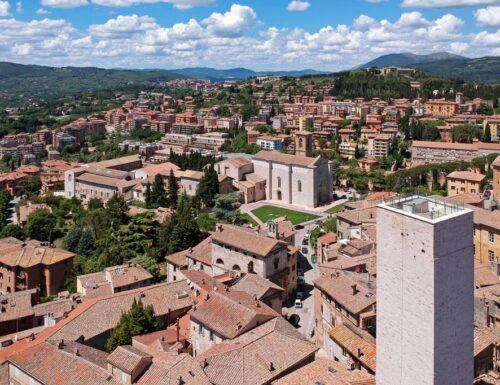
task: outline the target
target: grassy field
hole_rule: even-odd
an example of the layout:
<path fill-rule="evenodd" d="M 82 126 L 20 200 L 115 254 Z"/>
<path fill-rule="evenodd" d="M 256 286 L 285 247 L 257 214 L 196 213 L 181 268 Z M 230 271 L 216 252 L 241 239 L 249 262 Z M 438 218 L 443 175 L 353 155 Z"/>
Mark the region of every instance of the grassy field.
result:
<path fill-rule="evenodd" d="M 335 214 L 343 210 L 344 208 L 344 204 L 340 204 L 340 205 L 335 206 L 327 210 L 326 209 L 326 213 L 333 214 Z"/>
<path fill-rule="evenodd" d="M 252 225 L 253 227 L 258 226 L 257 222 L 247 213 L 244 213 L 240 215 L 241 219 L 245 220 L 247 223 Z"/>
<path fill-rule="evenodd" d="M 266 205 L 258 208 L 252 211 L 253 214 L 258 217 L 261 221 L 265 223 L 269 220 L 284 216 L 286 216 L 294 225 L 313 220 L 320 217 L 315 215 L 292 210 L 282 208 L 270 205 Z"/>

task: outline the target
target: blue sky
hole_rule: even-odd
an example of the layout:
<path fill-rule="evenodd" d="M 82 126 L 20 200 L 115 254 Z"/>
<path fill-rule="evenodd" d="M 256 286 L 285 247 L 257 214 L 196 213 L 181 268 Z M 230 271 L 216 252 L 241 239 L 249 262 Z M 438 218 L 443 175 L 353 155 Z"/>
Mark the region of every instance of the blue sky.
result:
<path fill-rule="evenodd" d="M 92 65 L 104 67 L 157 68 L 171 68 L 201 66 L 224 68 L 239 66 L 255 69 L 293 69 L 312 68 L 324 70 L 346 69 L 384 54 L 398 52 L 428 53 L 438 51 L 447 51 L 472 57 L 500 54 L 500 0 L 253 0 L 23 0 L 0 0 L 0 29 L 5 37 L 0 40 L 0 60 L 61 66 L 68 65 Z"/>

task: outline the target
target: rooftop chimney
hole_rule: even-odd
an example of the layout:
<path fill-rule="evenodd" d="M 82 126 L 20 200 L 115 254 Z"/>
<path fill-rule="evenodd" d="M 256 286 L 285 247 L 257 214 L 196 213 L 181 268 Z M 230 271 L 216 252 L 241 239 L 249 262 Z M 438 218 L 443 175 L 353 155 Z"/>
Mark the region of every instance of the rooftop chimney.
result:
<path fill-rule="evenodd" d="M 355 284 L 351 286 L 353 294 L 354 295 L 356 295 L 358 291 L 357 290 L 357 285 Z"/>

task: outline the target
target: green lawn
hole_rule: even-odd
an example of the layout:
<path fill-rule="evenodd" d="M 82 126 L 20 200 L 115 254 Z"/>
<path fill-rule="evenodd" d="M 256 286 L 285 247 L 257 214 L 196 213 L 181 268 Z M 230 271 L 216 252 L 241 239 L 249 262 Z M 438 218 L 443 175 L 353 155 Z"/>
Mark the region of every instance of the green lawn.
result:
<path fill-rule="evenodd" d="M 326 209 L 326 213 L 333 214 L 335 214 L 343 210 L 344 208 L 344 204 L 340 204 L 340 205 L 335 206 L 327 210 Z"/>
<path fill-rule="evenodd" d="M 313 220 L 320 217 L 315 215 L 292 210 L 282 208 L 270 205 L 266 205 L 258 208 L 251 212 L 260 219 L 264 223 L 271 219 L 274 219 L 279 217 L 286 216 L 294 225 Z"/>
<path fill-rule="evenodd" d="M 245 222 L 252 225 L 252 227 L 254 227 L 258 226 L 258 223 L 247 213 L 242 213 L 244 214 L 240 214 L 240 219 L 241 219 Z"/>

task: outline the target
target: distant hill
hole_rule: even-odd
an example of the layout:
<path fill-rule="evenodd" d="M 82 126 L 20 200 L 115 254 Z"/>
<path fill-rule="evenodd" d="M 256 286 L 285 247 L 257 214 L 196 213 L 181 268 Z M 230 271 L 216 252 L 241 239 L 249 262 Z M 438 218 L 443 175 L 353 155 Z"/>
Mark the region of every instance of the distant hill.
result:
<path fill-rule="evenodd" d="M 374 67 L 381 68 L 389 66 L 410 67 L 419 69 L 430 75 L 455 79 L 461 79 L 470 82 L 495 83 L 500 83 L 500 57 L 487 57 L 472 59 L 444 52 L 427 55 L 417 55 L 406 53 L 384 55 L 358 67 L 355 69 L 365 69 Z"/>
<path fill-rule="evenodd" d="M 174 69 L 170 72 L 172 72 L 193 78 L 215 81 L 234 80 L 243 80 L 251 77 L 268 75 L 275 76 L 285 76 L 298 77 L 308 75 L 322 74 L 327 73 L 310 69 L 291 71 L 255 71 L 244 68 L 221 69 L 217 69 L 206 67 L 196 67 L 192 68 Z"/>
<path fill-rule="evenodd" d="M 89 92 L 106 91 L 110 90 L 115 91 L 144 88 L 158 82 L 171 80 L 177 78 L 184 78 L 185 76 L 177 74 L 164 70 L 156 70 L 144 71 L 105 69 L 90 67 L 53 67 L 33 65 L 25 65 L 7 62 L 0 62 L 0 104 L 7 104 L 11 102 L 19 101 L 20 95 L 29 96 L 35 99 L 41 98 L 46 99 L 69 95 L 74 95 Z"/>
<path fill-rule="evenodd" d="M 450 59 L 461 59 L 468 60 L 466 57 L 445 52 L 439 52 L 426 55 L 420 55 L 409 53 L 399 53 L 384 55 L 377 58 L 369 62 L 359 66 L 355 69 L 365 69 L 374 67 L 381 68 L 389 66 L 397 66 L 401 67 L 406 66 L 412 66 L 421 63 L 427 63 Z"/>
<path fill-rule="evenodd" d="M 462 79 L 469 82 L 491 83 L 500 84 L 500 57 L 482 57 L 484 58 L 468 59 L 449 59 L 433 62 L 416 64 L 413 67 L 417 68 L 429 74 L 441 77 L 457 79 Z"/>

